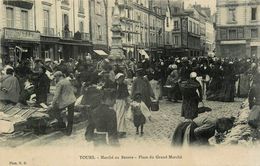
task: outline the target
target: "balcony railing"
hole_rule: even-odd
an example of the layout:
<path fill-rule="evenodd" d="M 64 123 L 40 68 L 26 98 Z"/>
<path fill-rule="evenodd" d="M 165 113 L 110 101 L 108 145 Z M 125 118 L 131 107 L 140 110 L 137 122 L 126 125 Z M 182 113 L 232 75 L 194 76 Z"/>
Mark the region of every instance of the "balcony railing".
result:
<path fill-rule="evenodd" d="M 132 8 L 132 4 L 131 6 L 132 0 L 119 0 L 118 3 L 119 7 L 130 8 Z"/>
<path fill-rule="evenodd" d="M 10 5 L 22 8 L 28 9 L 32 9 L 33 4 L 34 4 L 33 0 L 3 0 L 3 3 L 6 5 Z"/>
<path fill-rule="evenodd" d="M 91 34 L 82 32 L 81 35 L 81 40 L 86 41 L 90 41 L 90 35 Z"/>
<path fill-rule="evenodd" d="M 72 39 L 73 37 L 73 33 L 70 31 L 64 31 L 63 29 L 62 34 L 62 38 L 67 39 Z"/>
<path fill-rule="evenodd" d="M 50 36 L 54 36 L 54 28 L 52 28 L 44 27 L 43 30 L 43 35 Z"/>

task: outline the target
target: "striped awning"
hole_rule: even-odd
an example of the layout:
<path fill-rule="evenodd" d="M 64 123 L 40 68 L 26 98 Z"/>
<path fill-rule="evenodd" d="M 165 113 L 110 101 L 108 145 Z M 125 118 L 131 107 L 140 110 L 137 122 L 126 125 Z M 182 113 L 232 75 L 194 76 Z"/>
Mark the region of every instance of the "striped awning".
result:
<path fill-rule="evenodd" d="M 94 52 L 101 56 L 107 56 L 108 54 L 102 50 L 94 50 Z"/>
<path fill-rule="evenodd" d="M 144 49 L 137 50 L 140 52 L 138 53 L 145 56 L 145 58 L 149 59 L 149 56 Z"/>

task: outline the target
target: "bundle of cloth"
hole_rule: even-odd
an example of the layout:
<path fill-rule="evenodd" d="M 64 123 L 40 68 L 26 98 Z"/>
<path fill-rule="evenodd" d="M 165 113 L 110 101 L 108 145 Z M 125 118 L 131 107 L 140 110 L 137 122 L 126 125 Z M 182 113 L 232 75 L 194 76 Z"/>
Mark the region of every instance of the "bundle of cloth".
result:
<path fill-rule="evenodd" d="M 256 129 L 254 129 L 248 125 L 248 119 L 250 111 L 247 100 L 241 104 L 241 109 L 238 113 L 235 120 L 234 125 L 228 132 L 224 133 L 225 134 L 219 137 L 221 137 L 221 141 L 216 140 L 220 138 L 216 137 L 212 137 L 209 141 L 211 145 L 232 145 L 236 144 L 249 146 L 253 144 L 254 138 L 255 137 L 254 134 L 256 131 Z"/>

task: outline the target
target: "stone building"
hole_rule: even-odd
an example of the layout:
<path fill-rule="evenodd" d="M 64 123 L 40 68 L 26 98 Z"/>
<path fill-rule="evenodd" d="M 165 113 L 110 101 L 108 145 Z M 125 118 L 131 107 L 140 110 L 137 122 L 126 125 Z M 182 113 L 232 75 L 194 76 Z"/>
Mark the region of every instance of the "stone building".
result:
<path fill-rule="evenodd" d="M 235 0 L 231 1 L 227 0 L 217 0 L 217 12 L 216 29 L 217 33 L 216 40 L 216 55 L 223 57 L 241 58 L 246 57 L 256 56 L 260 57 L 260 28 L 259 30 L 260 24 L 260 0 Z"/>
<path fill-rule="evenodd" d="M 109 51 L 108 42 L 109 42 L 108 35 L 108 4 L 112 2 L 108 0 L 88 0 L 89 2 L 89 14 L 90 18 L 89 19 L 90 29 L 91 39 L 93 43 L 93 50 L 96 55 L 102 56 L 106 56 Z M 111 14 L 110 17 L 111 19 Z"/>
<path fill-rule="evenodd" d="M 164 41 L 164 18 L 161 13 L 160 8 L 154 4 L 152 0 L 117 0 L 118 4 L 120 13 L 121 26 L 122 30 L 122 41 L 124 53 L 127 59 L 134 58 L 139 61 L 141 55 L 145 55 L 148 59 L 156 56 L 162 52 L 163 45 Z M 109 1 L 109 9 L 110 13 L 108 13 L 108 18 L 113 15 L 114 2 Z M 108 28 L 110 31 L 112 23 L 109 18 L 109 24 Z M 109 38 L 111 38 L 111 30 L 109 33 Z M 109 44 L 111 46 L 111 40 Z"/>
<path fill-rule="evenodd" d="M 174 3 L 168 3 L 166 11 L 165 23 L 166 29 L 165 44 L 166 56 L 173 56 L 177 57 L 188 56 L 199 56 L 204 55 L 204 47 L 206 39 L 206 25 L 204 15 L 194 7 L 189 7 L 188 9 L 184 9 L 183 1 L 177 1 Z"/>
<path fill-rule="evenodd" d="M 1 22 L 0 26 L 1 32 L 1 48 L 0 52 L 1 56 L 4 61 L 14 61 L 29 58 L 42 58 L 40 59 L 50 58 L 54 60 L 74 58 L 82 58 L 89 52 L 91 52 L 92 46 L 89 34 L 89 20 L 88 5 L 87 1 L 81 0 L 39 0 L 35 1 L 29 0 L 0 0 L 0 7 L 2 11 L 0 16 Z"/>

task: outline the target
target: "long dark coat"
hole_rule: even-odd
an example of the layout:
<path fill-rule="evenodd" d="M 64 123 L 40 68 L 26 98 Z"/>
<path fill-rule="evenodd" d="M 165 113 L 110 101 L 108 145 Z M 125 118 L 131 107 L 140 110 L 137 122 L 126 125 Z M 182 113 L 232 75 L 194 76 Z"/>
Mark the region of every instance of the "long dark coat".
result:
<path fill-rule="evenodd" d="M 151 104 L 151 97 L 154 97 L 155 96 L 150 84 L 148 80 L 148 79 L 141 77 L 137 77 L 133 82 L 131 93 L 132 97 L 133 98 L 136 93 L 141 93 L 142 97 L 142 101 L 145 103 L 148 108 L 150 108 Z"/>
<path fill-rule="evenodd" d="M 50 86 L 50 81 L 47 75 L 45 73 L 40 75 L 39 76 L 36 82 L 35 83 L 35 89 L 36 97 L 36 101 L 38 104 L 43 103 L 47 104 L 47 98 Z"/>
<path fill-rule="evenodd" d="M 200 84 L 197 80 L 193 79 L 190 79 L 186 81 L 182 81 L 180 84 L 180 86 L 183 98 L 182 109 L 181 116 L 185 118 L 186 119 L 193 119 L 197 117 L 198 117 L 198 104 L 202 99 L 202 88 Z M 197 92 L 198 90 L 199 94 Z"/>

